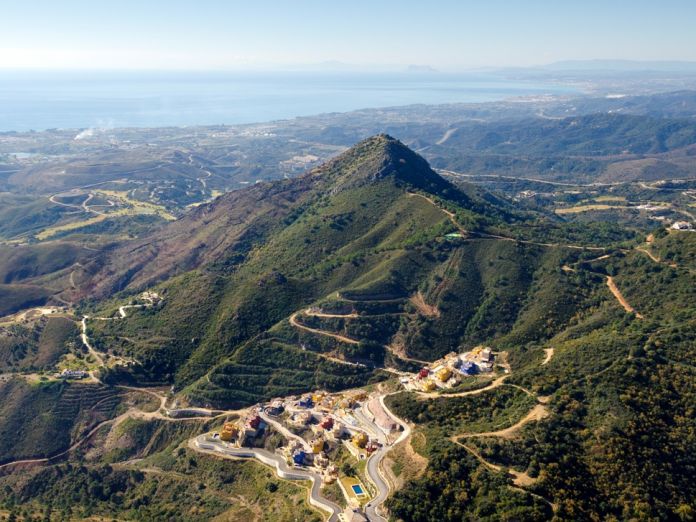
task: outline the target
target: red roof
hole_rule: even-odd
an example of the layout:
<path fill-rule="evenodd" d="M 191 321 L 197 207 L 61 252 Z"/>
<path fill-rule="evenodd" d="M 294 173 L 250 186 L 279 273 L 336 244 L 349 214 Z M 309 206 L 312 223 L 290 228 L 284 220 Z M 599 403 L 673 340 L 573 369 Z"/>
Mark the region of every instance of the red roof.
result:
<path fill-rule="evenodd" d="M 261 419 L 258 415 L 254 417 L 250 419 L 249 419 L 248 423 L 251 428 L 256 429 L 258 428 L 261 422 Z"/>
<path fill-rule="evenodd" d="M 326 416 L 320 424 L 322 428 L 327 429 L 331 429 L 333 426 L 334 422 L 332 417 L 330 417 Z"/>
<path fill-rule="evenodd" d="M 422 368 L 419 372 L 418 376 L 422 378 L 428 377 L 429 373 L 429 369 L 427 368 Z"/>

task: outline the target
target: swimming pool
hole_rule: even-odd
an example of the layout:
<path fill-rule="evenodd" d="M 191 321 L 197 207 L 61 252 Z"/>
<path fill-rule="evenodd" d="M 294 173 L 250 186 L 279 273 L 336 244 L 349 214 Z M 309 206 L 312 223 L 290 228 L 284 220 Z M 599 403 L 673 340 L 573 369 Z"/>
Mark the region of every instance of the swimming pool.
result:
<path fill-rule="evenodd" d="M 361 496 L 365 494 L 364 490 L 363 490 L 361 485 L 357 484 L 355 484 L 351 486 L 351 487 L 356 496 Z"/>

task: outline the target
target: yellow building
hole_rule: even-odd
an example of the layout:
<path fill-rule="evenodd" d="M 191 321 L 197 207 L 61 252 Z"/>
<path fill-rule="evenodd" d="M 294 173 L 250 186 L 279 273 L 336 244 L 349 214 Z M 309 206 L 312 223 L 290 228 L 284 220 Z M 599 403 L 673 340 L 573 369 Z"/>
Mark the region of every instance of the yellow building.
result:
<path fill-rule="evenodd" d="M 310 444 L 312 449 L 312 453 L 316 454 L 320 453 L 324 448 L 325 442 L 323 439 L 319 438 L 312 440 Z"/>
<path fill-rule="evenodd" d="M 368 438 L 366 434 L 362 432 L 356 432 L 352 438 L 352 443 L 353 441 L 354 445 L 360 448 L 364 448 L 368 442 Z"/>
<path fill-rule="evenodd" d="M 326 394 L 320 393 L 316 393 L 312 395 L 312 399 L 313 403 L 317 405 L 320 404 L 325 395 Z"/>
<path fill-rule="evenodd" d="M 446 367 L 441 369 L 436 373 L 438 378 L 441 382 L 445 382 L 451 377 L 452 373 L 451 369 L 450 369 Z"/>
<path fill-rule="evenodd" d="M 226 422 L 223 427 L 222 431 L 220 433 L 220 439 L 224 441 L 231 441 L 237 439 L 239 435 L 239 427 L 234 424 L 230 422 Z"/>
<path fill-rule="evenodd" d="M 431 380 L 427 380 L 425 381 L 424 381 L 422 386 L 424 391 L 428 392 L 433 391 L 436 387 L 435 383 Z"/>

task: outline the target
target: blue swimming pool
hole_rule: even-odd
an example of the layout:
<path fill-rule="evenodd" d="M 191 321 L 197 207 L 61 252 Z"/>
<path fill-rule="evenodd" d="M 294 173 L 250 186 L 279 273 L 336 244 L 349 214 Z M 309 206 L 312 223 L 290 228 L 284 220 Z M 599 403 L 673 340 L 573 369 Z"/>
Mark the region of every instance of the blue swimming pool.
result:
<path fill-rule="evenodd" d="M 356 484 L 351 486 L 352 489 L 356 495 L 356 496 L 360 496 L 365 494 L 363 489 L 361 485 Z"/>

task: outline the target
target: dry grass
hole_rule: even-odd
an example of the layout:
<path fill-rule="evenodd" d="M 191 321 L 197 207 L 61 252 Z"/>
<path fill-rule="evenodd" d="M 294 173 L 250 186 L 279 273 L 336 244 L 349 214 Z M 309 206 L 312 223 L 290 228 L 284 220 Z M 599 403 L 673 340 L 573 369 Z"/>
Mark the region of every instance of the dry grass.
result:
<path fill-rule="evenodd" d="M 555 213 L 560 215 L 569 214 L 580 213 L 590 211 L 599 211 L 606 210 L 623 209 L 630 208 L 626 206 L 613 205 L 601 204 L 589 204 L 587 205 L 581 205 L 573 207 L 555 209 Z"/>
<path fill-rule="evenodd" d="M 604 195 L 593 199 L 595 200 L 593 201 L 600 202 L 625 202 L 626 198 L 622 196 L 615 196 Z"/>
<path fill-rule="evenodd" d="M 393 485 L 395 489 L 400 489 L 404 484 L 420 477 L 426 471 L 428 460 L 414 450 L 411 443 L 413 436 L 393 448 L 383 460 L 384 469 L 389 480 Z"/>

